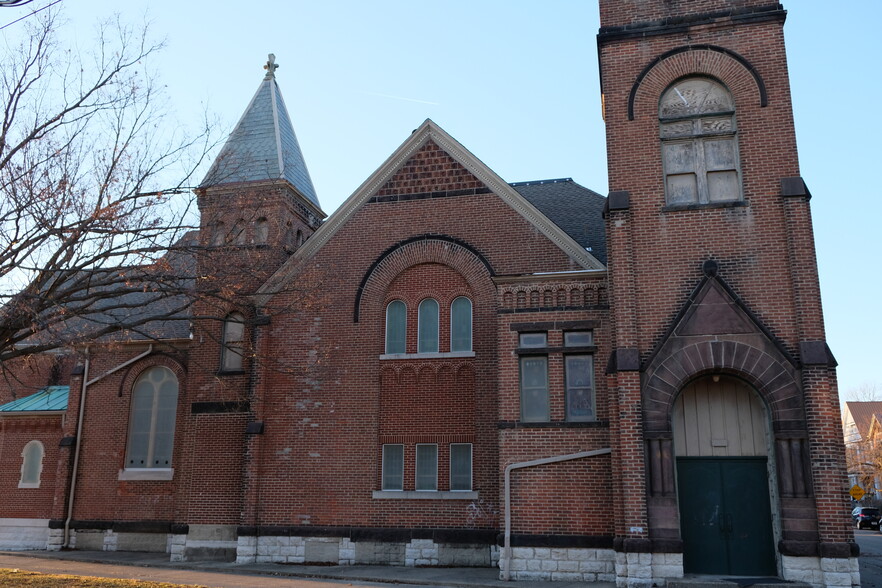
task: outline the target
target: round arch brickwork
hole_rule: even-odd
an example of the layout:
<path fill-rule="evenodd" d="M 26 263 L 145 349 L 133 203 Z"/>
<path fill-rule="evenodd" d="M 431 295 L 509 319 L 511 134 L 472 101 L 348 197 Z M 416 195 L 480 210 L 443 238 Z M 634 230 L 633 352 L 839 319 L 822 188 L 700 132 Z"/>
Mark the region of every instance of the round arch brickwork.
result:
<path fill-rule="evenodd" d="M 494 273 L 488 261 L 478 252 L 465 243 L 453 239 L 440 236 L 424 236 L 397 244 L 382 254 L 367 271 L 362 280 L 355 300 L 354 321 L 359 322 L 362 300 L 383 301 L 388 285 L 405 270 L 416 265 L 427 263 L 435 263 L 448 266 L 460 273 L 476 296 L 489 300 L 493 299 L 495 292 L 491 279 Z"/>
<path fill-rule="evenodd" d="M 646 432 L 656 434 L 671 434 L 670 417 L 675 399 L 686 384 L 697 377 L 710 374 L 729 374 L 745 380 L 756 389 L 770 410 L 773 423 L 788 423 L 787 428 L 794 428 L 793 423 L 804 423 L 803 407 L 799 385 L 792 365 L 783 358 L 779 358 L 757 347 L 739 341 L 703 341 L 678 348 L 664 358 L 658 358 L 647 372 L 644 387 L 644 399 Z"/>
<path fill-rule="evenodd" d="M 131 395 L 132 389 L 137 378 L 149 368 L 161 366 L 170 369 L 174 374 L 178 380 L 178 389 L 179 399 L 184 398 L 186 385 L 186 369 L 183 364 L 171 356 L 165 353 L 159 352 L 145 357 L 129 367 L 120 383 L 118 394 L 119 397 Z"/>
<path fill-rule="evenodd" d="M 737 104 L 743 104 L 748 100 L 754 100 L 761 106 L 767 106 L 767 97 L 764 80 L 747 60 L 735 52 L 725 48 L 708 45 L 676 48 L 658 57 L 644 68 L 632 87 L 628 101 L 628 119 L 633 121 L 636 116 L 658 117 L 658 98 L 677 79 L 691 75 L 706 75 L 716 78 L 726 85 L 732 93 Z"/>

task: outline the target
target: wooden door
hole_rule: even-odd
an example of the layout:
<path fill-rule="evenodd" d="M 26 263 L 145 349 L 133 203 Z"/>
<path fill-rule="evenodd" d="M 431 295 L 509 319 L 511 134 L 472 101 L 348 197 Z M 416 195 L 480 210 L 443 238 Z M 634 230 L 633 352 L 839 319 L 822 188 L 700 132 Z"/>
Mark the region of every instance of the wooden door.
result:
<path fill-rule="evenodd" d="M 685 387 L 676 401 L 672 413 L 681 532 L 684 543 L 684 571 L 691 573 L 752 575 L 776 575 L 775 550 L 772 528 L 766 413 L 764 405 L 754 390 L 743 381 L 727 376 L 701 378 Z"/>

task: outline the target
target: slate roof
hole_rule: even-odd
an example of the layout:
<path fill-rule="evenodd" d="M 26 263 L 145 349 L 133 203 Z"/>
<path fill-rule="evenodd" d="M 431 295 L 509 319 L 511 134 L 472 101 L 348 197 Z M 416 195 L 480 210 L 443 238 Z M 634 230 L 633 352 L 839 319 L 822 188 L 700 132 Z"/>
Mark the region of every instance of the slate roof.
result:
<path fill-rule="evenodd" d="M 882 401 L 868 401 L 862 402 L 854 401 L 850 401 L 845 403 L 854 420 L 855 424 L 862 439 L 866 439 L 872 420 L 874 414 L 879 414 L 882 418 Z"/>
<path fill-rule="evenodd" d="M 132 268 L 130 280 L 122 280 L 116 275 L 106 284 L 97 288 L 117 295 L 102 295 L 84 312 L 71 311 L 69 319 L 54 323 L 25 340 L 25 344 L 38 344 L 45 339 L 78 342 L 91 340 L 87 335 L 108 326 L 125 326 L 146 319 L 143 323 L 133 328 L 120 330 L 100 337 L 97 342 L 150 341 L 160 339 L 187 339 L 190 335 L 190 306 L 195 283 L 196 264 L 195 249 L 198 245 L 198 230 L 188 232 L 174 243 L 162 259 L 152 266 L 136 266 Z M 93 275 L 96 282 L 102 282 L 100 271 Z"/>
<path fill-rule="evenodd" d="M 607 260 L 605 225 L 602 215 L 606 198 L 599 194 L 574 182 L 571 178 L 554 179 L 511 183 L 510 185 L 598 260 L 606 266 Z"/>
<path fill-rule="evenodd" d="M 10 402 L 0 406 L 0 412 L 4 413 L 21 412 L 54 411 L 62 411 L 67 409 L 69 393 L 69 386 L 48 386 L 33 394 Z"/>
<path fill-rule="evenodd" d="M 287 180 L 305 197 L 320 208 L 318 200 L 288 113 L 279 88 L 272 74 L 267 74 L 200 186 L 203 187 L 254 181 L 281 179 Z"/>

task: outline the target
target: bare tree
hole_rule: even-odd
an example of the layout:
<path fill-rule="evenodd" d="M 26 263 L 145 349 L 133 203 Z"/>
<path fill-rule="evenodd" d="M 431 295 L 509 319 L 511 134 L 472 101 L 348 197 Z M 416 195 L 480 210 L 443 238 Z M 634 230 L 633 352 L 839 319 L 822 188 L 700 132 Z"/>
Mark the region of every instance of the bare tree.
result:
<path fill-rule="evenodd" d="M 859 387 L 850 389 L 844 396 L 849 401 L 867 402 L 874 401 L 878 401 L 882 400 L 882 386 L 875 382 L 864 382 Z"/>
<path fill-rule="evenodd" d="M 27 33 L 19 45 L 4 47 L 0 72 L 0 302 L 0 362 L 121 332 L 143 330 L 160 320 L 180 318 L 191 302 L 194 281 L 192 256 L 185 253 L 194 246 L 192 195 L 185 187 L 213 144 L 213 131 L 207 121 L 189 135 L 166 119 L 167 108 L 158 83 L 146 66 L 163 44 L 152 41 L 147 27 L 133 28 L 117 19 L 100 24 L 95 45 L 86 56 L 60 44 L 58 14 L 49 9 L 27 23 Z"/>

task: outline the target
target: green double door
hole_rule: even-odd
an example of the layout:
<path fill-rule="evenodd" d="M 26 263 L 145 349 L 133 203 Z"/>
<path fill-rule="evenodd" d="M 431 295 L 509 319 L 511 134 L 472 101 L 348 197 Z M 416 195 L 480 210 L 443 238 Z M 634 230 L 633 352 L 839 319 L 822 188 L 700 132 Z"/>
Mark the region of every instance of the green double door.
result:
<path fill-rule="evenodd" d="M 678 487 L 682 537 L 684 542 L 684 572 L 691 573 L 755 576 L 777 576 L 769 494 L 769 481 L 766 457 L 729 457 L 723 458 L 677 457 Z"/>

